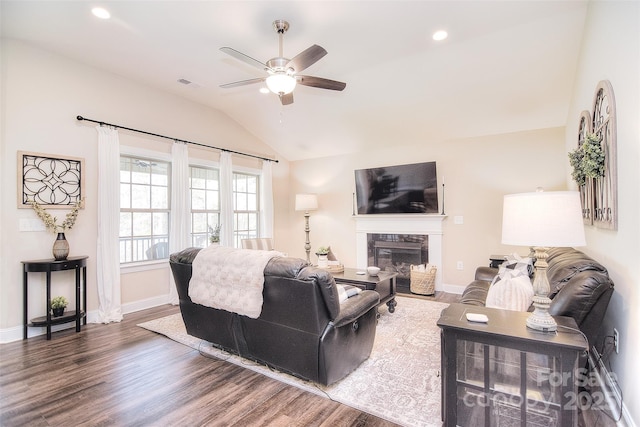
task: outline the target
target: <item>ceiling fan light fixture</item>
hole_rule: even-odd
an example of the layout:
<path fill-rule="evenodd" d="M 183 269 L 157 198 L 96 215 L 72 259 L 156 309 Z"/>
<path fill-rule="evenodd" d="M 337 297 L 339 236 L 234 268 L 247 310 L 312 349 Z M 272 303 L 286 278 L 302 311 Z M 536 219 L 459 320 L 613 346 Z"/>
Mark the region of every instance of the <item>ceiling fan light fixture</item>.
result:
<path fill-rule="evenodd" d="M 432 36 L 433 40 L 437 41 L 441 41 L 445 40 L 448 36 L 448 35 L 447 31 L 443 30 L 437 30 Z"/>
<path fill-rule="evenodd" d="M 93 15 L 101 19 L 109 19 L 111 16 L 109 11 L 103 8 L 99 7 L 94 7 L 91 11 Z"/>
<path fill-rule="evenodd" d="M 280 73 L 274 74 L 266 78 L 266 84 L 270 91 L 278 95 L 287 94 L 291 93 L 295 88 L 297 83 L 295 77 L 285 74 Z"/>

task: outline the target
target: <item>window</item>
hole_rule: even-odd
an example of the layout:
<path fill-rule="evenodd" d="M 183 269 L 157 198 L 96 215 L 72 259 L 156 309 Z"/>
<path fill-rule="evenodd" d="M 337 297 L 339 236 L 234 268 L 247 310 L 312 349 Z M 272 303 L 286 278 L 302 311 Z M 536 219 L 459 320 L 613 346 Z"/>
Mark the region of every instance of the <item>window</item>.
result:
<path fill-rule="evenodd" d="M 234 172 L 233 177 L 234 222 L 234 247 L 241 247 L 241 240 L 247 238 L 254 238 L 259 236 L 259 176 L 251 174 Z"/>
<path fill-rule="evenodd" d="M 191 166 L 190 171 L 191 216 L 191 224 L 192 228 L 191 237 L 193 247 L 205 247 L 209 245 L 211 236 L 220 222 L 220 191 L 219 170 L 215 169 L 201 167 Z"/>
<path fill-rule="evenodd" d="M 167 162 L 131 156 L 121 156 L 120 161 L 120 263 L 130 263 L 148 260 L 168 258 L 169 254 L 168 238 L 169 230 L 170 188 L 170 164 Z"/>

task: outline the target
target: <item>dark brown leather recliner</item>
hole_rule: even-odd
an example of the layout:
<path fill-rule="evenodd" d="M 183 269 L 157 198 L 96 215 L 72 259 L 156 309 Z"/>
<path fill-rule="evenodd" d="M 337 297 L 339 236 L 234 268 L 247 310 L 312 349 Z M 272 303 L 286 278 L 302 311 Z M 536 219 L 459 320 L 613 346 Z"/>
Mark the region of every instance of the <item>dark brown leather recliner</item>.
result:
<path fill-rule="evenodd" d="M 190 248 L 170 255 L 170 264 L 177 288 L 181 312 L 188 334 L 203 339 L 224 350 L 275 368 L 304 379 L 326 385 L 341 379 L 357 368 L 370 355 L 375 337 L 379 296 L 375 291 L 364 291 L 340 304 L 334 278 L 327 272 L 309 265 L 302 259 L 283 257 L 271 258 L 264 271 L 263 305 L 261 314 L 257 319 L 193 303 L 189 297 L 188 290 L 192 272 L 192 263 L 200 249 Z"/>
<path fill-rule="evenodd" d="M 601 330 L 601 325 L 615 286 L 609 277 L 605 267 L 582 252 L 572 248 L 553 248 L 548 251 L 547 261 L 548 265 L 547 274 L 550 285 L 550 292 L 549 296 L 552 300 L 549 310 L 550 315 L 566 316 L 573 317 L 581 331 L 586 335 L 590 347 L 602 345 L 597 341 Z M 489 267 L 477 267 L 475 280 L 467 286 L 462 296 L 461 303 L 484 306 L 490 285 L 499 269 Z"/>

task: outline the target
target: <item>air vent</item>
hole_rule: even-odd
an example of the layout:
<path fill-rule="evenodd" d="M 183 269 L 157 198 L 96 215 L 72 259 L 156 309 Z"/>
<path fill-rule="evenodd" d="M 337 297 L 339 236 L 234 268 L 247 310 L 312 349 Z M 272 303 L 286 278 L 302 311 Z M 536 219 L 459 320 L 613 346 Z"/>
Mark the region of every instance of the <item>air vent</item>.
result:
<path fill-rule="evenodd" d="M 190 88 L 191 89 L 198 89 L 202 87 L 202 85 L 196 82 L 194 82 L 185 78 L 179 78 L 177 81 L 177 82 Z"/>

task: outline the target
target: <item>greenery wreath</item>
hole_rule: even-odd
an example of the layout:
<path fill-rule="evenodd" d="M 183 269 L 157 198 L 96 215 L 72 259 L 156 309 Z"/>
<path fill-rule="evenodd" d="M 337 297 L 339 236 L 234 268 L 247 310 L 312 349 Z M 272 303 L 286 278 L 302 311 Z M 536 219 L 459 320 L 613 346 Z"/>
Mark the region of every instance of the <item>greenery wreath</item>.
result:
<path fill-rule="evenodd" d="M 583 143 L 574 150 L 568 153 L 570 164 L 573 168 L 572 177 L 579 186 L 586 184 L 586 178 L 596 178 L 604 176 L 605 168 L 605 155 L 601 145 L 601 137 L 595 134 L 588 133 Z"/>

